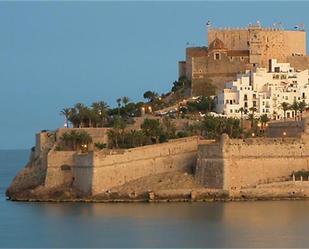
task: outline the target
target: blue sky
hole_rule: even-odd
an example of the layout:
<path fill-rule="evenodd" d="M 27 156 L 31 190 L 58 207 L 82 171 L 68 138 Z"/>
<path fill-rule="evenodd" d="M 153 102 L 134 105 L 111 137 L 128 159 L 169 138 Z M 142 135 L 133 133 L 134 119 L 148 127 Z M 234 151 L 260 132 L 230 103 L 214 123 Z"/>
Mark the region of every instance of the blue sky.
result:
<path fill-rule="evenodd" d="M 0 149 L 29 148 L 34 145 L 34 133 L 44 129 L 54 129 L 63 125 L 63 118 L 59 114 L 60 110 L 77 102 L 89 104 L 94 101 L 105 100 L 110 106 L 115 105 L 115 98 L 128 95 L 133 101 L 142 99 L 142 94 L 147 90 L 153 90 L 161 93 L 169 90 L 173 81 L 177 78 L 177 61 L 184 59 L 184 52 L 187 42 L 197 45 L 206 45 L 205 23 L 210 19 L 214 26 L 244 26 L 259 19 L 263 25 L 270 25 L 275 22 L 282 22 L 285 27 L 293 27 L 294 24 L 302 22 L 309 28 L 308 2 L 241 2 L 0 2 L 0 136 L 1 140 Z"/>

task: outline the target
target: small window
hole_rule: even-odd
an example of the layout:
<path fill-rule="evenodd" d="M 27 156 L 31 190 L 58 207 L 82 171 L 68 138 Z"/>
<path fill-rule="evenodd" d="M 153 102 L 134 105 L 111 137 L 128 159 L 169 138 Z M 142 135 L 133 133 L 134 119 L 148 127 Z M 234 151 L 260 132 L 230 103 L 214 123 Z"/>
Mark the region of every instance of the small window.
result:
<path fill-rule="evenodd" d="M 216 60 L 220 60 L 220 53 L 215 53 L 214 56 L 215 61 Z"/>

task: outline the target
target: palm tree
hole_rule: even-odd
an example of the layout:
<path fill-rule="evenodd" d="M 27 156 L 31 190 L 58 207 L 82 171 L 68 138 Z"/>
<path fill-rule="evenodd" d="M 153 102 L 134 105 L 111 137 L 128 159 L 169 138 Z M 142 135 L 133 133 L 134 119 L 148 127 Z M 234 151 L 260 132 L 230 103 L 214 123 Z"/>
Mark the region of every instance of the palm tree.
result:
<path fill-rule="evenodd" d="M 268 116 L 266 115 L 268 114 L 264 114 L 260 116 L 260 119 L 262 131 L 264 134 L 265 128 L 265 127 L 267 123 L 269 120 Z"/>
<path fill-rule="evenodd" d="M 118 116 L 120 116 L 120 111 L 121 103 L 122 99 L 120 98 L 119 98 L 115 101 L 117 102 L 118 110 Z"/>
<path fill-rule="evenodd" d="M 81 103 L 76 103 L 78 104 L 75 104 L 74 108 L 76 109 L 76 113 L 77 117 L 78 118 L 80 122 L 79 124 L 79 128 L 80 128 L 84 127 L 85 123 L 84 124 L 86 113 L 86 107 L 85 105 Z"/>
<path fill-rule="evenodd" d="M 124 96 L 123 98 L 122 96 L 122 102 L 124 106 L 124 112 L 126 116 L 128 116 L 127 107 L 128 104 L 130 100 L 129 97 Z"/>
<path fill-rule="evenodd" d="M 146 91 L 143 96 L 144 98 L 149 100 L 149 102 L 153 102 L 158 96 L 158 93 L 151 91 Z"/>
<path fill-rule="evenodd" d="M 294 112 L 294 119 L 296 120 L 298 109 L 299 111 L 299 106 L 298 102 L 294 101 L 292 105 L 290 107 Z"/>
<path fill-rule="evenodd" d="M 248 115 L 251 117 L 249 118 L 251 121 L 251 128 L 253 128 L 254 124 L 255 117 L 254 113 L 258 110 L 254 107 L 249 108 L 250 112 L 251 110 L 251 115 Z"/>
<path fill-rule="evenodd" d="M 282 102 L 281 105 L 282 110 L 283 108 L 284 114 L 284 119 L 286 119 L 286 111 L 290 109 L 290 105 L 286 102 Z"/>
<path fill-rule="evenodd" d="M 245 111 L 246 110 L 242 107 L 238 110 L 241 114 L 241 131 L 243 128 L 243 115 Z"/>
<path fill-rule="evenodd" d="M 125 107 L 129 102 L 130 101 L 129 97 L 125 96 L 123 98 L 122 96 L 122 101 Z"/>
<path fill-rule="evenodd" d="M 301 117 L 302 120 L 302 115 L 303 111 L 305 111 L 307 106 L 305 102 L 303 101 L 301 101 L 301 103 L 300 101 L 298 105 Z"/>
<path fill-rule="evenodd" d="M 99 102 L 93 102 L 91 106 L 93 111 L 93 115 L 96 120 L 94 121 L 98 121 L 100 127 L 103 127 L 105 123 L 107 116 L 108 108 L 109 108 L 106 102 L 102 101 L 97 101 Z"/>
<path fill-rule="evenodd" d="M 64 108 L 60 111 L 60 115 L 63 115 L 65 117 L 66 127 L 69 128 L 69 119 L 71 112 L 71 108 Z"/>

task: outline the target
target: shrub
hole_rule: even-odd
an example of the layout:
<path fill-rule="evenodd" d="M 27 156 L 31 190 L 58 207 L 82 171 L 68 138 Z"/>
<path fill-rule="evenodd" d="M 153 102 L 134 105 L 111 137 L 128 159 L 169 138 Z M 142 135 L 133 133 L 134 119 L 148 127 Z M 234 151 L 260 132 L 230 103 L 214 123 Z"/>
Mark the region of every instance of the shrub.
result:
<path fill-rule="evenodd" d="M 105 143 L 98 142 L 94 144 L 97 149 L 101 150 L 107 147 L 107 144 Z"/>
<path fill-rule="evenodd" d="M 159 143 L 163 143 L 168 141 L 168 136 L 165 134 L 161 134 L 159 137 Z"/>
<path fill-rule="evenodd" d="M 59 145 L 58 144 L 55 148 L 55 151 L 62 151 L 64 149 Z"/>
<path fill-rule="evenodd" d="M 307 170 L 302 170 L 294 172 L 293 172 L 291 176 L 295 175 L 295 178 L 299 179 L 301 176 L 305 179 L 308 179 L 309 175 L 309 171 Z"/>
<path fill-rule="evenodd" d="M 180 131 L 177 133 L 177 137 L 179 138 L 183 138 L 186 137 L 191 136 L 191 133 L 188 131 Z"/>

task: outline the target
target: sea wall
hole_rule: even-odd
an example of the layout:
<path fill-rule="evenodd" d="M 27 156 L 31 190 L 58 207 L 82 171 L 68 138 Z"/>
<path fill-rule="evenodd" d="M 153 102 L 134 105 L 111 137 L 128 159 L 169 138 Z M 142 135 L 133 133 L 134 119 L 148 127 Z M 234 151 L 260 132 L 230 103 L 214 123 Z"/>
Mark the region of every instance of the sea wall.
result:
<path fill-rule="evenodd" d="M 189 138 L 179 139 L 166 143 L 119 151 L 110 155 L 103 152 L 95 152 L 93 155 L 93 163 L 94 167 L 93 171 L 92 188 L 92 193 L 95 194 L 105 191 L 111 188 L 139 178 L 155 174 L 173 171 L 191 171 L 195 168 L 198 142 L 198 137 L 191 137 Z"/>
<path fill-rule="evenodd" d="M 76 153 L 75 151 L 60 151 L 50 150 L 47 156 L 47 168 L 45 182 L 45 187 L 49 188 L 56 187 L 61 185 L 68 184 L 72 181 L 73 173 L 73 167 L 75 163 L 74 158 L 76 157 L 74 157 Z"/>
<path fill-rule="evenodd" d="M 306 137 L 298 138 L 269 138 L 239 139 L 229 139 L 227 135 L 223 135 L 220 143 L 213 145 L 199 145 L 196 174 L 196 180 L 208 188 L 219 188 L 230 191 L 237 190 L 244 188 L 253 187 L 259 184 L 276 181 L 276 180 L 289 177 L 293 171 L 303 170 L 309 170 L 309 146 Z"/>
<path fill-rule="evenodd" d="M 106 149 L 87 153 L 82 153 L 67 151 L 50 151 L 48 155 L 48 161 L 47 174 L 45 184 L 46 187 L 56 187 L 64 184 L 68 184 L 85 193 L 94 195 L 139 178 L 155 174 L 173 171 L 190 171 L 194 170 L 196 163 L 198 145 L 199 141 L 199 137 L 190 137 L 186 138 L 172 140 L 166 143 L 146 146 L 131 149 L 111 150 Z M 213 141 L 203 141 L 203 143 L 210 143 Z"/>

